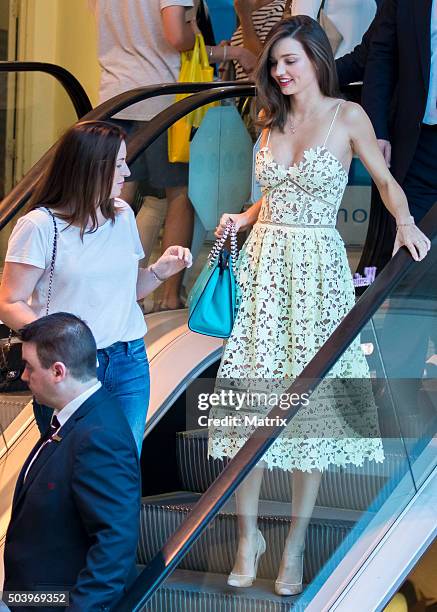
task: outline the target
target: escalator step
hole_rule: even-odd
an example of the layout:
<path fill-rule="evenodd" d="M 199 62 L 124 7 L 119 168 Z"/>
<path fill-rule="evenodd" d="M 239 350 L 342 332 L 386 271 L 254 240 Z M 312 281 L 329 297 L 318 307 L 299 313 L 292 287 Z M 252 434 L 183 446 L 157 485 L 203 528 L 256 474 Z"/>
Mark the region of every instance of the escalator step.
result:
<path fill-rule="evenodd" d="M 18 392 L 14 393 L 0 393 L 0 431 L 6 429 L 23 409 L 31 400 L 32 396 L 27 392 Z"/>
<path fill-rule="evenodd" d="M 340 508 L 347 508 L 353 510 L 366 510 L 385 485 L 389 479 L 398 480 L 408 466 L 402 454 L 388 452 L 383 463 L 368 462 L 361 468 L 346 469 L 338 467 L 334 467 L 324 472 L 317 502 L 321 506 Z M 207 489 L 225 467 L 226 461 L 212 459 L 207 456 L 207 433 L 204 429 L 177 433 L 177 455 L 179 476 L 182 487 L 187 491 L 203 492 Z M 261 498 L 266 500 L 291 501 L 291 474 L 278 469 L 265 470 L 261 493 Z M 387 490 L 386 495 L 391 491 Z"/>
<path fill-rule="evenodd" d="M 147 564 L 180 525 L 199 498 L 199 494 L 188 492 L 177 492 L 142 499 L 142 504 L 138 553 L 138 563 Z M 233 499 L 227 503 L 213 522 L 192 547 L 180 565 L 181 569 L 227 575 L 231 570 L 237 547 L 237 522 Z M 350 532 L 361 513 L 321 507 L 315 509 L 307 534 L 304 569 L 304 580 L 310 582 Z M 259 507 L 259 525 L 267 542 L 267 550 L 260 563 L 259 572 L 260 578 L 273 579 L 277 574 L 286 536 L 290 527 L 291 505 L 283 502 L 261 501 Z"/>
<path fill-rule="evenodd" d="M 176 611 L 191 612 L 289 612 L 290 604 L 299 598 L 295 597 L 282 598 L 274 594 L 273 587 L 273 581 L 257 580 L 251 588 L 237 589 L 226 586 L 226 575 L 190 571 L 186 570 L 176 570 L 166 581 L 157 592 L 153 598 L 143 610 L 154 612 L 172 612 Z"/>

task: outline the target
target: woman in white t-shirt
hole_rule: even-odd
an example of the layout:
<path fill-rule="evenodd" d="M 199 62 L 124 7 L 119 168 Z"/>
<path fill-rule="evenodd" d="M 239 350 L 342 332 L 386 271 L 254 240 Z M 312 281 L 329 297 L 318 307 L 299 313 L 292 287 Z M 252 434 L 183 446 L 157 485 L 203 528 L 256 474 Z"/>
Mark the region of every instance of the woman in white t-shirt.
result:
<path fill-rule="evenodd" d="M 146 331 L 145 321 L 137 302 L 158 287 L 163 281 L 191 264 L 191 252 L 184 247 L 169 247 L 157 262 L 147 268 L 139 268 L 138 262 L 144 256 L 132 209 L 119 196 L 125 179 L 130 173 L 126 163 L 126 148 L 123 131 L 110 123 L 92 121 L 80 123 L 68 130 L 59 143 L 50 167 L 41 177 L 29 204 L 29 212 L 18 220 L 9 241 L 0 291 L 0 319 L 15 331 L 46 313 L 51 260 L 55 233 L 51 211 L 57 224 L 57 249 L 49 312 L 65 311 L 75 314 L 88 323 L 95 337 L 98 349 L 98 378 L 107 389 L 120 400 L 140 451 L 149 399 L 149 372 L 143 337 Z M 41 432 L 47 428 L 51 413 L 50 409 L 35 404 L 35 414 Z"/>

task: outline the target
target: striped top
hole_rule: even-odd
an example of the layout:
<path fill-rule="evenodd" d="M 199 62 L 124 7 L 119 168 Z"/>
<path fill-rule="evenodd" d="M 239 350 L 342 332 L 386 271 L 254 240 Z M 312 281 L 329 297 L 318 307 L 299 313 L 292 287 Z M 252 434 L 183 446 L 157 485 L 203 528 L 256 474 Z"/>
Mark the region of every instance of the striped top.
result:
<path fill-rule="evenodd" d="M 265 39 L 273 26 L 282 19 L 286 3 L 286 0 L 273 0 L 271 3 L 253 12 L 252 17 L 255 31 L 262 43 Z M 231 46 L 243 46 L 243 36 L 241 26 L 239 26 L 231 38 Z M 247 79 L 247 75 L 239 63 L 234 60 L 236 80 Z"/>

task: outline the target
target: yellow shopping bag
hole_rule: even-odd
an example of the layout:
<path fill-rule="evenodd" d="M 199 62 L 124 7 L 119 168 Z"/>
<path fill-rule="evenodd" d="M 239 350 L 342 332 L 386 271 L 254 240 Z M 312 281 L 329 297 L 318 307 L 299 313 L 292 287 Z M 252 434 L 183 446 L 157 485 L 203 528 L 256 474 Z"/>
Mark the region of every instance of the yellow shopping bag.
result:
<path fill-rule="evenodd" d="M 189 146 L 192 127 L 198 128 L 208 109 L 213 106 L 217 106 L 217 103 L 212 103 L 196 110 L 181 119 L 171 126 L 168 131 L 168 153 L 170 162 L 183 162 L 187 163 L 189 160 Z M 181 67 L 178 82 L 209 82 L 213 80 L 213 67 L 209 65 L 206 49 L 202 34 L 197 34 L 194 48 L 190 51 L 182 52 L 181 57 Z M 176 101 L 181 100 L 192 94 L 177 94 Z"/>

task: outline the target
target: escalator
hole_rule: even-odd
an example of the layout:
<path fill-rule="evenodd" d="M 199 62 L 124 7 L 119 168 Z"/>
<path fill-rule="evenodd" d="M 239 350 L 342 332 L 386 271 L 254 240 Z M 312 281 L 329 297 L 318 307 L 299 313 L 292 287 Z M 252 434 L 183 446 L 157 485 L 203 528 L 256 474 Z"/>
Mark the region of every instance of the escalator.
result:
<path fill-rule="evenodd" d="M 237 527 L 235 507 L 231 494 L 244 477 L 256 464 L 278 433 L 268 428 L 257 432 L 232 461 L 225 464 L 207 457 L 207 430 L 193 427 L 191 405 L 200 387 L 193 381 L 195 390 L 179 401 L 149 436 L 142 460 L 147 495 L 143 497 L 138 562 L 145 566 L 130 594 L 117 610 L 138 610 L 169 611 L 174 609 L 191 610 L 261 611 L 304 610 L 353 609 L 368 611 L 381 609 L 400 585 L 415 562 L 437 535 L 437 523 L 434 510 L 437 497 L 437 381 L 426 361 L 435 350 L 434 337 L 437 317 L 435 270 L 437 259 L 437 212 L 434 208 L 421 225 L 434 244 L 432 251 L 420 265 L 413 263 L 406 252 L 401 252 L 392 260 L 292 386 L 290 392 L 304 393 L 323 380 L 359 330 L 368 356 L 385 455 L 383 463 L 364 462 L 362 466 L 329 466 L 325 471 L 307 534 L 304 561 L 304 582 L 307 586 L 301 596 L 282 598 L 272 592 L 291 516 L 290 482 L 287 473 L 273 469 L 264 475 L 259 508 L 259 526 L 267 542 L 267 551 L 260 563 L 259 578 L 251 589 L 228 588 L 226 581 L 236 555 Z M 168 450 L 163 479 L 153 479 L 153 458 L 164 444 Z M 361 593 L 362 600 L 354 601 L 354 593 Z M 423 342 L 427 344 L 425 359 L 422 354 Z M 412 373 L 405 379 L 405 368 Z"/>
<path fill-rule="evenodd" d="M 352 593 L 365 592 L 367 599 L 355 600 L 354 607 L 362 611 L 381 609 L 402 582 L 412 563 L 411 549 L 419 557 L 436 535 L 436 522 L 423 518 L 436 495 L 436 474 L 437 452 L 434 440 L 437 414 L 436 381 L 427 362 L 437 350 L 430 328 L 436 323 L 436 300 L 433 293 L 437 235 L 437 211 L 431 211 L 421 227 L 433 241 L 433 250 L 424 262 L 416 265 L 405 252 L 400 252 L 381 274 L 295 382 L 291 390 L 299 394 L 314 390 L 359 332 L 371 373 L 385 455 L 383 463 L 364 462 L 363 466 L 328 467 L 324 474 L 307 535 L 304 563 L 304 593 L 291 599 L 275 596 L 273 586 L 290 522 L 291 483 L 287 474 L 275 469 L 265 474 L 261 492 L 258 523 L 267 541 L 267 551 L 262 559 L 256 584 L 251 589 L 232 589 L 225 583 L 236 553 L 237 529 L 233 492 L 278 435 L 280 428 L 259 430 L 230 463 L 207 458 L 207 429 L 200 427 L 194 401 L 200 390 L 211 393 L 221 351 L 221 342 L 188 332 L 185 312 L 150 314 L 147 341 L 152 378 L 152 396 L 142 456 L 143 493 L 138 561 L 141 574 L 116 610 L 252 611 L 350 609 Z M 197 93 L 168 109 L 128 140 L 128 155 L 130 163 L 179 117 L 210 101 L 254 95 L 254 86 L 218 85 L 216 90 Z M 50 157 L 50 151 L 0 205 L 0 227 L 12 219 L 26 202 L 35 180 Z M 85 117 L 105 119 L 131 103 L 162 92 L 147 87 L 109 101 Z M 411 532 L 403 550 L 392 550 L 399 541 L 394 535 L 422 496 L 422 522 Z M 7 474 L 7 459 L 23 440 L 38 436 L 29 410 L 27 422 L 6 449 L 2 469 Z M 427 344 L 424 358 L 411 340 L 410 329 L 417 330 L 426 321 Z M 370 570 L 388 551 L 394 562 L 384 566 L 383 580 Z M 279 415 L 288 419 L 298 411 L 298 406 Z M 368 189 L 367 179 L 360 179 L 353 186 Z M 359 251 L 361 245 L 351 244 L 351 253 Z M 405 366 L 415 374 L 407 381 Z M 178 85 L 170 85 L 166 91 L 178 91 Z M 408 340 L 400 344 L 403 332 Z"/>

